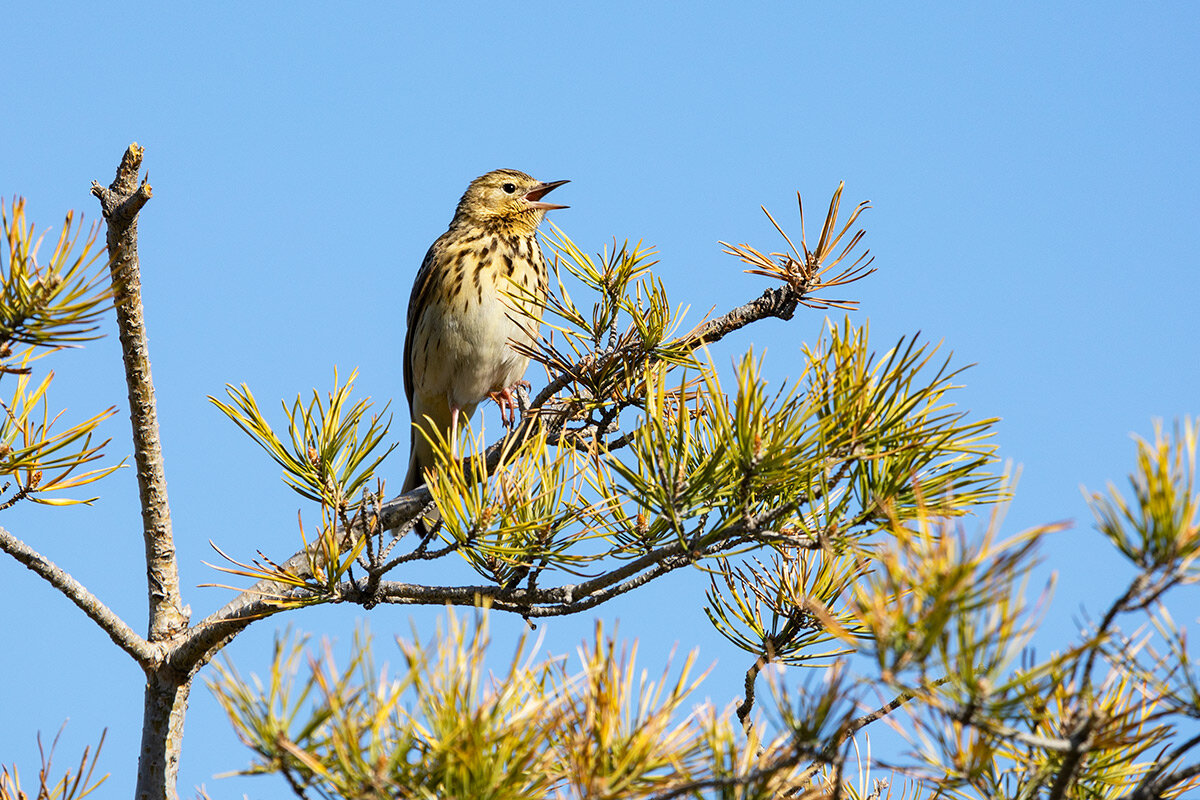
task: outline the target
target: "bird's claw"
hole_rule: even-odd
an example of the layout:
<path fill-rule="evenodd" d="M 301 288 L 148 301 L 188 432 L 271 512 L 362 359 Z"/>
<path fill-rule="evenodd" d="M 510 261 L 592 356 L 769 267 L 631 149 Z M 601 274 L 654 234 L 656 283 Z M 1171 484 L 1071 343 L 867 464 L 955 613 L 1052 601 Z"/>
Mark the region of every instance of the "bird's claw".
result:
<path fill-rule="evenodd" d="M 510 429 L 516 425 L 516 413 L 519 407 L 517 398 L 512 391 L 519 386 L 528 389 L 532 386 L 528 381 L 518 380 L 511 387 L 507 387 L 497 391 L 490 392 L 487 396 L 496 402 L 499 407 L 502 425 Z"/>

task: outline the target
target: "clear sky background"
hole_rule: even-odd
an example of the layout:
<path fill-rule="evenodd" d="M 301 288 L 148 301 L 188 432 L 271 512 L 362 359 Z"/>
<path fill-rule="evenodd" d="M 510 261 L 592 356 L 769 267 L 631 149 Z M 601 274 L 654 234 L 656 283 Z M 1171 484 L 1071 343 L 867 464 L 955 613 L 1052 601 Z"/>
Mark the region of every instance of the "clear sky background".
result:
<path fill-rule="evenodd" d="M 276 467 L 204 399 L 227 383 L 248 382 L 265 408 L 359 368 L 358 391 L 394 405 L 399 449 L 381 470 L 398 488 L 407 460 L 401 357 L 405 308 L 414 271 L 470 179 L 495 167 L 517 167 L 545 180 L 572 179 L 553 199 L 573 206 L 553 218 L 586 249 L 597 250 L 614 236 L 655 244 L 673 300 L 691 305 L 693 320 L 757 296 L 766 285 L 719 251 L 718 238 L 778 249 L 760 202 L 795 231 L 794 191 L 803 191 L 816 217 L 841 179 L 847 203 L 873 201 L 864 223 L 879 272 L 850 290 L 879 350 L 918 330 L 973 364 L 956 399 L 977 416 L 999 416 L 1000 453 L 1024 469 L 1006 530 L 1067 518 L 1077 523 L 1043 552 L 1060 579 L 1043 648 L 1107 605 L 1129 574 L 1094 531 L 1079 489 L 1123 480 L 1135 460 L 1131 435 L 1200 410 L 1197 255 L 1200 251 L 1200 10 L 1192 3 L 960 4 L 864 5 L 607 3 L 584 10 L 575 4 L 290 4 L 193 6 L 23 3 L 5 12 L 0 107 L 0 195 L 28 197 L 28 215 L 43 229 L 58 226 L 67 208 L 99 218 L 89 182 L 108 183 L 127 144 L 143 144 L 154 193 L 140 223 L 145 300 L 182 581 L 197 620 L 229 599 L 228 591 L 195 586 L 218 579 L 209 540 L 242 557 L 295 552 L 298 498 L 281 484 Z M 109 727 L 101 768 L 113 773 L 105 797 L 131 793 L 140 728 L 142 679 L 138 668 L 70 604 L 14 561 L 0 559 L 0 761 L 36 773 L 35 732 L 48 738 L 69 717 L 62 764 Z M 12 509 L 0 523 L 66 568 L 141 631 L 145 626 L 145 588 L 135 474 L 130 468 L 106 480 L 92 509 Z M 594 612 L 641 642 L 643 663 L 655 670 L 673 645 L 701 647 L 701 663 L 719 662 L 704 691 L 721 705 L 737 695 L 749 657 L 721 641 L 703 619 L 700 576 L 679 574 Z M 123 410 L 107 427 L 114 459 L 130 454 L 126 393 L 112 318 L 103 341 L 54 358 L 55 398 L 75 420 L 115 403 Z M 180 792 L 204 782 L 215 796 L 283 796 L 275 779 L 213 780 L 249 762 L 205 687 L 196 684 L 187 723 Z M 802 309 L 791 323 L 762 322 L 715 351 L 720 364 L 753 344 L 776 382 L 799 372 L 801 342 L 816 340 L 825 315 Z M 288 617 L 294 627 L 347 640 L 358 618 L 368 616 L 385 660 L 392 632 L 432 634 L 436 612 L 346 607 L 305 611 Z M 245 672 L 264 668 L 280 617 L 254 626 L 227 650 Z M 546 650 L 568 654 L 591 627 L 592 618 L 546 622 Z M 522 624 L 506 619 L 495 634 L 504 652 Z M 1176 619 L 1194 623 L 1194 597 L 1178 599 Z"/>

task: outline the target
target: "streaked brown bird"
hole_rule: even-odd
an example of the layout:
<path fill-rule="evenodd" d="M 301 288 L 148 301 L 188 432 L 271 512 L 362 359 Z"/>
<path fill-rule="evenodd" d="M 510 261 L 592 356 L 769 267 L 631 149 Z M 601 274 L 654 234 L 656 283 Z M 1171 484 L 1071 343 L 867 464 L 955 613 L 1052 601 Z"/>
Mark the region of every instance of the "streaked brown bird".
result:
<path fill-rule="evenodd" d="M 514 416 L 515 402 L 510 390 L 521 380 L 529 361 L 514 350 L 511 342 L 530 343 L 537 337 L 548 280 L 546 264 L 535 233 L 547 210 L 567 208 L 541 200 L 547 193 L 568 181 L 541 182 L 517 170 L 502 169 L 490 172 L 472 181 L 461 199 L 449 227 L 430 247 L 416 276 L 408 308 L 404 356 L 404 384 L 413 423 L 410 462 L 402 494 L 424 483 L 424 470 L 433 466 L 432 448 L 418 427 L 438 432 L 456 445 L 462 416 L 468 421 L 483 398 L 492 397 L 500 405 L 502 418 Z M 522 305 L 528 317 L 514 311 Z"/>

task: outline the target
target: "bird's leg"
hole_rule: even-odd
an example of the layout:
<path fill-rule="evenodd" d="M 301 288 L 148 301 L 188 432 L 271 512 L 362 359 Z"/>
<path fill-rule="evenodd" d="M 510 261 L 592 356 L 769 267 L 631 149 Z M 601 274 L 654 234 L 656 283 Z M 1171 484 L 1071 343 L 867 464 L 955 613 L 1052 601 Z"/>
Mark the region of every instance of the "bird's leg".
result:
<path fill-rule="evenodd" d="M 458 459 L 458 423 L 460 408 L 456 405 L 451 403 L 451 420 L 450 435 L 451 453 L 452 457 L 456 462 Z"/>
<path fill-rule="evenodd" d="M 510 429 L 515 425 L 518 406 L 517 400 L 512 391 L 517 387 L 522 387 L 529 389 L 532 385 L 526 380 L 517 380 L 513 385 L 494 392 L 490 392 L 487 396 L 496 402 L 499 407 L 502 425 Z"/>

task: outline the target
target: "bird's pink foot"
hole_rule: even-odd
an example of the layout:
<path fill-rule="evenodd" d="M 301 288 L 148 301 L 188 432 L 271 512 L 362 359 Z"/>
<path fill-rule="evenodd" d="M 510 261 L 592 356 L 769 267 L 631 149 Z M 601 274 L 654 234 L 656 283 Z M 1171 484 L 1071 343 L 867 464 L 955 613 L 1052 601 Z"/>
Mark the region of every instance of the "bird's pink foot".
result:
<path fill-rule="evenodd" d="M 500 408 L 501 421 L 504 426 L 510 428 L 514 426 L 516 421 L 516 413 L 519 407 L 517 399 L 512 390 L 519 386 L 528 389 L 532 386 L 528 381 L 518 380 L 510 387 L 489 393 L 488 397 L 495 401 Z"/>

